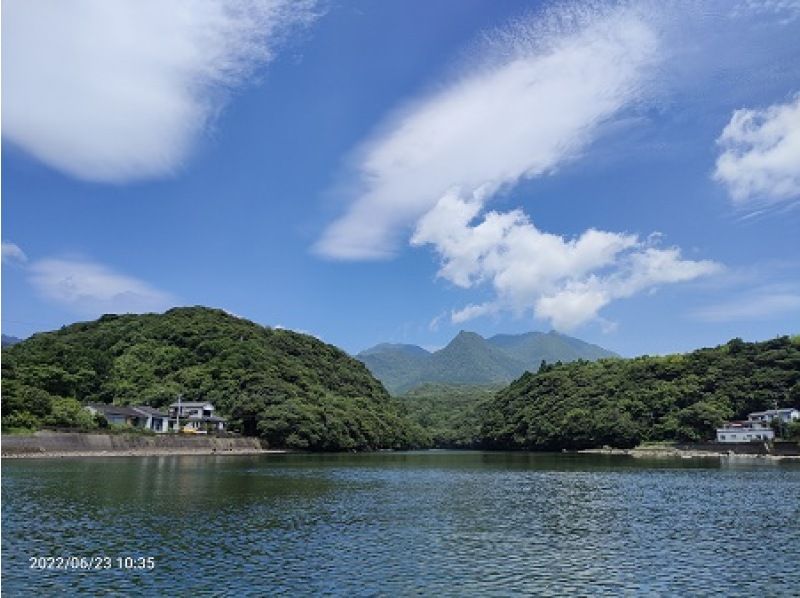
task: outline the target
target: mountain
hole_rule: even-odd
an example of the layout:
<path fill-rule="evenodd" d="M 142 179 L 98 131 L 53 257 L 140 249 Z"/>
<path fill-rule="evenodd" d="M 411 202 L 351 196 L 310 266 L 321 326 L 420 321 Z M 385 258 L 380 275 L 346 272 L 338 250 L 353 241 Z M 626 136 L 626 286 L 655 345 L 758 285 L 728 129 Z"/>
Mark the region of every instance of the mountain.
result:
<path fill-rule="evenodd" d="M 391 392 L 399 388 L 408 388 L 415 384 L 418 372 L 424 368 L 427 361 L 430 357 L 430 353 L 423 348 L 413 345 L 382 343 L 358 354 L 356 358 L 365 364 L 373 375 L 384 383 Z"/>
<path fill-rule="evenodd" d="M 501 349 L 516 359 L 528 364 L 534 363 L 538 364 L 543 360 L 553 364 L 558 361 L 567 362 L 582 359 L 592 361 L 617 355 L 597 345 L 587 343 L 579 339 L 552 331 L 547 333 L 533 332 L 518 335 L 500 334 L 490 337 L 486 342 Z"/>
<path fill-rule="evenodd" d="M 2 334 L 2 347 L 9 347 L 22 342 L 22 339 L 10 335 Z"/>
<path fill-rule="evenodd" d="M 387 353 L 395 353 L 413 356 L 428 356 L 430 352 L 416 345 L 395 343 L 381 343 L 371 348 L 363 351 L 359 355 L 371 355 Z"/>
<path fill-rule="evenodd" d="M 525 371 L 525 365 L 501 349 L 492 345 L 476 333 L 461 331 L 449 344 L 442 349 L 431 354 L 422 375 L 421 381 L 466 384 L 489 384 L 507 382 L 516 377 L 513 373 Z"/>
<path fill-rule="evenodd" d="M 614 353 L 592 344 L 555 332 L 531 332 L 517 335 L 503 334 L 486 339 L 473 332 L 462 331 L 445 347 L 432 353 L 414 345 L 406 345 L 383 343 L 362 352 L 356 356 L 393 394 L 399 394 L 426 383 L 490 385 L 507 383 L 529 370 L 537 371 L 543 359 L 549 363 L 574 361 L 579 359 L 594 360 L 609 357 L 617 357 Z"/>
<path fill-rule="evenodd" d="M 3 351 L 2 368 L 3 396 L 3 428 L 35 429 L 43 425 L 85 427 L 97 425 L 80 406 L 87 402 L 148 405 L 163 408 L 181 395 L 188 400 L 211 400 L 221 414 L 228 417 L 231 429 L 261 437 L 269 446 L 318 450 L 340 450 L 406 447 L 420 444 L 419 429 L 407 419 L 399 405 L 359 361 L 311 336 L 280 329 L 267 328 L 216 309 L 193 307 L 172 309 L 163 314 L 104 316 L 97 321 L 74 324 L 58 331 L 38 334 Z"/>
<path fill-rule="evenodd" d="M 750 412 L 779 407 L 800 407 L 800 337 L 780 337 L 766 342 L 748 343 L 735 339 L 719 347 L 660 357 L 642 357 L 549 365 L 535 374 L 527 373 L 496 394 L 488 403 L 482 403 L 480 441 L 483 447 L 495 449 L 551 450 L 597 448 L 604 446 L 631 447 L 645 441 L 702 441 L 714 438 L 715 429 L 726 420 L 745 418 Z M 800 435 L 800 424 L 787 433 Z"/>

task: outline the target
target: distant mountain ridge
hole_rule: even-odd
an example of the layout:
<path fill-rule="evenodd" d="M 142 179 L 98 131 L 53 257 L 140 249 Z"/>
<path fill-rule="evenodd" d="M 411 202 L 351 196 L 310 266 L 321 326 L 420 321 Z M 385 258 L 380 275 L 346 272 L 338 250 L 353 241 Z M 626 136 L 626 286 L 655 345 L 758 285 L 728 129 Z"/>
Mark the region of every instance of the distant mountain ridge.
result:
<path fill-rule="evenodd" d="M 549 363 L 574 361 L 583 359 L 591 361 L 618 355 L 599 346 L 556 332 L 531 332 L 520 334 L 499 334 L 486 339 L 474 332 L 461 331 L 448 345 L 438 351 L 430 352 L 416 345 L 383 343 L 360 352 L 356 357 L 395 395 L 427 383 L 464 384 L 485 385 L 509 383 L 527 371 L 537 371 L 543 359 Z"/>
<path fill-rule="evenodd" d="M 2 334 L 2 347 L 9 347 L 22 342 L 23 339 L 10 335 Z"/>

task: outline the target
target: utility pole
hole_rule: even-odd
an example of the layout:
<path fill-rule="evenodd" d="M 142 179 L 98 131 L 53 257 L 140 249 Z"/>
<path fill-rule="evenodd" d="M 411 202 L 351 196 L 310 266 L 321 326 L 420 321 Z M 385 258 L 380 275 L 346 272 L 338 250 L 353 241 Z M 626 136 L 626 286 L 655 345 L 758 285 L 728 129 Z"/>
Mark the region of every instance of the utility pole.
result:
<path fill-rule="evenodd" d="M 180 432 L 180 423 L 181 405 L 182 395 L 180 394 L 179 393 L 178 398 L 176 414 L 176 428 L 177 432 Z"/>

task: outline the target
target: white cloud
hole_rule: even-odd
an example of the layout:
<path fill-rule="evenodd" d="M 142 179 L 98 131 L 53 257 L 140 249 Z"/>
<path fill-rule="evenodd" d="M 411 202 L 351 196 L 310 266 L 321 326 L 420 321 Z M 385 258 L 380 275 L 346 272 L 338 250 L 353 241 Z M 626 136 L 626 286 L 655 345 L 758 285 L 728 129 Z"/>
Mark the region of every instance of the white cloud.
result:
<path fill-rule="evenodd" d="M 103 265 L 87 261 L 48 258 L 36 261 L 29 266 L 29 281 L 37 292 L 44 298 L 83 316 L 96 317 L 105 313 L 135 313 L 161 311 L 174 305 L 176 300 L 170 294 L 155 288 L 145 282 L 130 276 L 118 273 Z"/>
<path fill-rule="evenodd" d="M 431 319 L 428 325 L 428 330 L 432 332 L 437 332 L 439 329 L 442 321 L 446 319 L 448 315 L 447 310 L 437 315 Z"/>
<path fill-rule="evenodd" d="M 3 105 L 3 136 L 50 166 L 80 178 L 95 181 L 116 182 L 168 174 L 181 165 L 199 135 L 221 107 L 226 93 L 272 57 L 276 45 L 289 27 L 313 19 L 313 0 L 171 0 L 167 2 L 156 0 L 8 0 L 3 3 L 2 33 Z"/>
<path fill-rule="evenodd" d="M 10 242 L 2 241 L 2 262 L 9 264 L 15 263 L 22 264 L 28 261 L 27 256 L 19 246 Z"/>
<path fill-rule="evenodd" d="M 800 93 L 791 101 L 781 104 L 775 104 L 763 110 L 743 109 L 734 111 L 730 120 L 717 141 L 723 151 L 717 159 L 714 179 L 726 186 L 734 202 L 740 204 L 767 204 L 800 198 Z"/>
<path fill-rule="evenodd" d="M 606 329 L 614 326 L 598 316 L 607 304 L 665 284 L 691 280 L 721 269 L 714 262 L 684 260 L 678 248 L 658 248 L 653 239 L 641 240 L 637 235 L 589 229 L 573 240 L 538 230 L 521 210 L 484 213 L 485 204 L 495 195 L 524 179 L 545 176 L 579 155 L 600 134 L 602 126 L 647 97 L 661 61 L 659 12 L 655 3 L 564 4 L 543 15 L 491 36 L 492 55 L 476 68 L 396 115 L 361 149 L 356 165 L 357 192 L 345 214 L 327 229 L 315 248 L 325 256 L 342 259 L 367 259 L 391 256 L 402 233 L 413 227 L 412 246 L 432 245 L 441 258 L 439 276 L 464 289 L 490 285 L 495 295 L 485 303 L 468 305 L 451 313 L 451 321 L 459 322 L 504 311 L 531 313 L 566 331 L 593 319 Z"/>
<path fill-rule="evenodd" d="M 521 179 L 545 175 L 576 155 L 596 136 L 599 126 L 638 98 L 647 73 L 656 58 L 657 36 L 639 12 L 629 6 L 601 7 L 595 3 L 583 8 L 576 5 L 494 35 L 493 58 L 395 116 L 361 150 L 356 164 L 358 192 L 345 214 L 326 230 L 315 248 L 325 256 L 343 259 L 367 259 L 391 256 L 401 233 L 427 212 L 451 188 L 482 201 Z"/>
<path fill-rule="evenodd" d="M 695 310 L 690 314 L 693 318 L 708 322 L 728 322 L 754 320 L 763 320 L 781 316 L 787 313 L 800 312 L 800 293 L 785 290 L 764 288 L 743 295 L 729 301 L 703 307 Z"/>
<path fill-rule="evenodd" d="M 442 260 L 439 276 L 463 288 L 474 287 L 485 283 L 493 287 L 495 298 L 487 303 L 467 306 L 452 313 L 452 322 L 460 322 L 506 309 L 521 314 L 531 310 L 536 317 L 549 321 L 555 329 L 568 330 L 599 317 L 600 310 L 614 300 L 627 298 L 660 285 L 688 281 L 720 271 L 721 267 L 715 262 L 684 260 L 678 248 L 661 248 L 656 245 L 657 236 L 644 241 L 633 235 L 589 229 L 573 240 L 540 231 L 520 209 L 505 213 L 489 212 L 476 224 L 481 208 L 479 199 L 464 200 L 450 192 L 440 200 L 436 207 L 422 218 L 412 239 L 414 245 L 433 245 Z"/>

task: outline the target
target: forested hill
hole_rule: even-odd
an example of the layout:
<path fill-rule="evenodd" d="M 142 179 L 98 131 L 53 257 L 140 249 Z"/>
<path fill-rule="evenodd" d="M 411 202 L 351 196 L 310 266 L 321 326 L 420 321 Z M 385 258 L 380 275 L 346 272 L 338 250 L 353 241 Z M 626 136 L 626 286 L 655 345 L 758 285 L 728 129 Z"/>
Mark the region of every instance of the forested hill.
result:
<path fill-rule="evenodd" d="M 604 446 L 631 447 L 643 441 L 672 440 L 701 440 L 713 438 L 715 428 L 726 420 L 745 417 L 749 412 L 777 407 L 800 407 L 800 337 L 783 337 L 764 342 L 748 343 L 735 339 L 722 346 L 681 355 L 627 359 L 613 359 L 546 366 L 536 374 L 527 373 L 496 395 L 482 414 L 481 439 L 486 448 L 549 450 L 568 448 L 588 448 Z"/>
<path fill-rule="evenodd" d="M 394 394 L 400 394 L 427 383 L 435 383 L 449 385 L 488 385 L 507 384 L 528 370 L 536 371 L 543 360 L 549 363 L 559 361 L 566 362 L 582 359 L 593 360 L 617 355 L 601 347 L 552 331 L 548 333 L 536 332 L 496 335 L 486 339 L 473 332 L 461 331 L 446 347 L 431 353 L 417 346 L 385 343 L 359 353 L 356 357 L 364 362 L 373 374 Z"/>
<path fill-rule="evenodd" d="M 229 419 L 232 427 L 246 434 L 262 436 L 272 446 L 332 450 L 415 446 L 417 427 L 408 421 L 384 388 L 361 363 L 337 348 L 312 337 L 285 330 L 267 328 L 214 309 L 196 307 L 172 309 L 164 314 L 105 316 L 93 322 L 75 324 L 54 332 L 37 334 L 19 344 L 3 349 L 3 427 L 34 428 L 44 425 L 91 424 L 83 420 L 79 404 L 93 402 L 166 406 L 180 394 L 187 400 L 209 400 Z"/>

